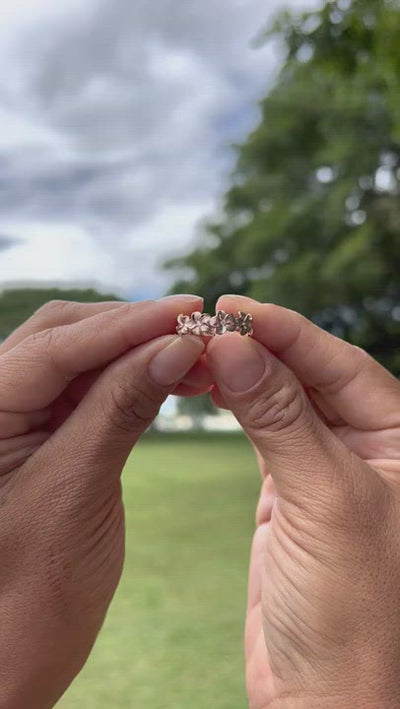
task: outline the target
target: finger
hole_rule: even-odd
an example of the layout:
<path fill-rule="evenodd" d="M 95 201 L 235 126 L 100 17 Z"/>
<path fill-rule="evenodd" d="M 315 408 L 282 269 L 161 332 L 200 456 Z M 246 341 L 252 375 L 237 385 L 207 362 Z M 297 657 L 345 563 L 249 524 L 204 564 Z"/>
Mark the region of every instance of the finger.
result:
<path fill-rule="evenodd" d="M 136 304 L 126 304 L 115 310 L 100 313 L 73 324 L 48 329 L 32 335 L 0 357 L 0 410 L 10 412 L 25 412 L 45 407 L 54 401 L 71 381 L 84 372 L 102 368 L 129 350 L 154 338 L 173 332 L 176 327 L 176 317 L 181 312 L 191 312 L 194 303 L 200 304 L 197 298 L 179 297 L 162 301 Z"/>
<path fill-rule="evenodd" d="M 198 389 L 191 386 L 186 385 L 183 383 L 177 385 L 177 387 L 173 394 L 180 397 L 185 398 L 191 398 L 200 396 L 209 393 L 209 388 Z"/>
<path fill-rule="evenodd" d="M 230 334 L 209 344 L 207 354 L 211 369 L 225 400 L 264 459 L 275 483 L 278 494 L 297 504 L 298 500 L 315 498 L 315 490 L 319 490 L 320 499 L 326 500 L 326 491 L 332 489 L 333 481 L 344 492 L 354 484 L 343 471 L 351 469 L 350 453 L 322 423 L 311 406 L 303 388 L 290 370 L 259 343 L 254 340 Z"/>
<path fill-rule="evenodd" d="M 210 371 L 203 356 L 200 359 L 173 392 L 175 396 L 188 397 L 198 396 L 209 392 L 212 385 Z M 72 405 L 72 409 L 80 401 L 92 385 L 102 370 L 98 370 L 94 373 L 85 373 L 74 380 L 70 385 L 68 389 L 68 398 Z"/>
<path fill-rule="evenodd" d="M 272 478 L 269 474 L 264 480 L 262 485 L 261 492 L 256 512 L 256 525 L 259 526 L 269 522 L 271 519 L 272 512 L 276 498 L 276 492 L 274 483 Z"/>
<path fill-rule="evenodd" d="M 270 529 L 270 524 L 263 524 L 257 528 L 253 540 L 250 561 L 247 610 L 246 615 L 245 638 L 246 682 L 253 698 L 260 697 L 259 706 L 264 706 L 266 696 L 274 696 L 276 679 L 272 674 L 270 660 L 267 649 L 263 627 L 264 616 L 265 610 L 262 603 L 262 587 L 265 576 L 265 567 Z"/>
<path fill-rule="evenodd" d="M 214 382 L 213 381 L 212 376 L 205 357 L 203 356 L 188 373 L 185 377 L 183 381 L 184 384 L 195 389 L 199 389 L 207 391 L 211 388 Z"/>
<path fill-rule="evenodd" d="M 262 455 L 253 443 L 253 446 L 257 460 L 261 476 L 261 478 L 264 482 L 265 478 L 269 475 L 267 468 L 266 463 Z"/>
<path fill-rule="evenodd" d="M 224 399 L 222 394 L 220 390 L 216 384 L 214 384 L 214 385 L 211 392 L 211 398 L 214 405 L 218 408 L 224 409 L 225 410 L 229 410 L 229 406 L 228 405 Z"/>
<path fill-rule="evenodd" d="M 0 440 L 8 439 L 25 433 L 33 428 L 42 426 L 44 424 L 49 420 L 51 413 L 48 409 L 41 409 L 43 410 L 22 414 L 0 412 Z"/>
<path fill-rule="evenodd" d="M 262 484 L 259 500 L 256 511 L 256 524 L 259 526 L 270 521 L 272 512 L 276 497 L 276 492 L 273 480 L 267 468 L 267 464 L 262 455 L 253 443 L 253 446 L 257 460 L 261 476 Z"/>
<path fill-rule="evenodd" d="M 184 337 L 167 336 L 145 344 L 124 355 L 104 370 L 85 397 L 68 419 L 39 452 L 36 462 L 36 468 L 41 468 L 40 459 L 42 455 L 49 459 L 56 454 L 61 468 L 64 462 L 72 471 L 68 475 L 74 475 L 74 468 L 84 461 L 86 478 L 81 485 L 92 485 L 93 477 L 99 478 L 119 475 L 133 446 L 141 435 L 150 425 L 156 416 L 161 405 L 205 350 L 201 339 L 191 336 Z"/>
<path fill-rule="evenodd" d="M 199 396 L 200 395 L 209 392 L 213 384 L 211 375 L 205 356 L 202 356 L 194 366 L 188 373 L 183 380 L 178 386 L 174 394 L 178 396 L 185 397 Z M 203 343 L 205 338 L 202 338 Z"/>
<path fill-rule="evenodd" d="M 400 422 L 400 382 L 365 352 L 324 331 L 297 313 L 272 304 L 261 304 L 251 299 L 237 296 L 223 296 L 218 303 L 218 307 L 227 310 L 244 310 L 252 313 L 254 317 L 254 337 L 276 355 L 293 371 L 300 380 L 316 391 L 316 402 L 331 421 L 340 424 L 343 420 L 355 427 L 363 429 L 376 429 L 399 426 Z"/>
<path fill-rule="evenodd" d="M 43 431 L 39 431 L 17 436 L 4 440 L 0 440 L 0 476 L 4 476 L 9 473 L 14 472 L 22 465 L 48 440 L 50 433 Z"/>
<path fill-rule="evenodd" d="M 245 653 L 247 663 L 256 649 L 258 636 L 262 630 L 262 581 L 263 571 L 265 564 L 266 549 L 269 530 L 267 523 L 257 528 L 253 538 L 250 559 L 249 575 L 247 599 L 247 605 L 245 635 Z"/>
<path fill-rule="evenodd" d="M 70 301 L 57 300 L 53 300 L 46 303 L 42 306 L 27 320 L 18 327 L 0 346 L 0 354 L 2 354 L 15 346 L 31 335 L 46 329 L 58 326 L 71 324 L 87 318 L 99 313 L 117 309 L 124 304 L 122 301 L 108 301 L 96 303 L 82 303 Z"/>
<path fill-rule="evenodd" d="M 249 579 L 248 588 L 247 610 L 250 611 L 262 601 L 262 574 L 265 563 L 265 558 L 269 528 L 267 524 L 263 524 L 258 527 L 254 535 L 252 545 L 250 557 Z"/>

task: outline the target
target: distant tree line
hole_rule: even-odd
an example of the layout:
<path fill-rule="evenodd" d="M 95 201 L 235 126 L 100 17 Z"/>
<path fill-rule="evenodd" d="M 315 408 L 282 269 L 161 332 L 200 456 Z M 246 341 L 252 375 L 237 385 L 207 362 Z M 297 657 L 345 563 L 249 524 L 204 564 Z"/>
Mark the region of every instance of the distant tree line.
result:
<path fill-rule="evenodd" d="M 8 335 L 33 314 L 36 310 L 47 302 L 53 300 L 66 300 L 90 303 L 111 300 L 122 300 L 113 294 L 101 294 L 93 289 L 65 289 L 65 290 L 54 288 L 20 288 L 18 289 L 8 289 L 0 292 L 0 340 L 4 340 Z"/>

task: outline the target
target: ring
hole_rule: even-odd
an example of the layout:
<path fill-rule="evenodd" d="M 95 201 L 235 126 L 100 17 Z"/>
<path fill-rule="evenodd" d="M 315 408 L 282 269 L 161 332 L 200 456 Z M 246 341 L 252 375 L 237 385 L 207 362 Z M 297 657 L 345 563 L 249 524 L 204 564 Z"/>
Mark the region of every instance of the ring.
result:
<path fill-rule="evenodd" d="M 251 336 L 253 333 L 253 316 L 250 314 L 246 314 L 240 311 L 237 317 L 232 314 L 222 311 L 218 311 L 216 315 L 212 316 L 206 313 L 194 312 L 191 316 L 180 314 L 178 318 L 177 332 L 180 336 L 189 334 L 201 336 L 212 337 L 225 334 L 227 332 L 237 332 L 244 336 Z"/>

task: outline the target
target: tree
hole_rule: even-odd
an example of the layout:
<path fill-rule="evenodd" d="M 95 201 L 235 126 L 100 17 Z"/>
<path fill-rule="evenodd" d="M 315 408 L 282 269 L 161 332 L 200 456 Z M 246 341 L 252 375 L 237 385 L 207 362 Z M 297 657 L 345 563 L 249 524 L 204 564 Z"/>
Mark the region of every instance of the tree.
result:
<path fill-rule="evenodd" d="M 178 399 L 178 410 L 181 415 L 187 415 L 193 418 L 194 426 L 201 429 L 204 416 L 216 415 L 219 413 L 218 409 L 214 406 L 208 393 L 194 397 L 183 397 Z"/>
<path fill-rule="evenodd" d="M 122 300 L 116 296 L 111 294 L 101 294 L 93 289 L 81 290 L 75 289 L 63 290 L 55 288 L 42 289 L 38 288 L 22 288 L 20 289 L 11 289 L 0 292 L 0 340 L 4 339 L 17 327 L 28 318 L 42 305 L 51 300 L 57 299 L 90 303 L 108 300 Z"/>
<path fill-rule="evenodd" d="M 400 375 L 400 55 L 398 47 L 400 32 L 400 6 L 398 0 L 331 0 L 317 11 L 281 13 L 258 41 L 279 40 L 284 51 L 283 64 L 274 86 L 260 103 L 261 121 L 244 143 L 234 146 L 237 158 L 229 189 L 225 195 L 222 215 L 208 220 L 203 228 L 199 245 L 187 256 L 171 260 L 165 267 L 177 270 L 179 277 L 172 291 L 204 294 L 208 310 L 213 307 L 218 296 L 225 292 L 242 293 L 263 301 L 273 301 L 300 311 L 325 328 L 367 349 L 395 372 Z"/>

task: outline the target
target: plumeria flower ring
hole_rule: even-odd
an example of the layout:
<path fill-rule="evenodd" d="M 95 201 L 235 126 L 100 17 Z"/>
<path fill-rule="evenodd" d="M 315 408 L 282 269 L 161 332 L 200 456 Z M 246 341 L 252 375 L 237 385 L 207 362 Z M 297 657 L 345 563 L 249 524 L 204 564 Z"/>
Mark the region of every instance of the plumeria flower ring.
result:
<path fill-rule="evenodd" d="M 180 336 L 189 334 L 207 337 L 212 337 L 225 334 L 227 332 L 237 332 L 244 336 L 251 336 L 253 333 L 253 318 L 251 314 L 247 314 L 240 312 L 237 318 L 233 314 L 220 311 L 214 316 L 196 311 L 191 316 L 180 314 L 178 318 L 177 332 Z"/>

